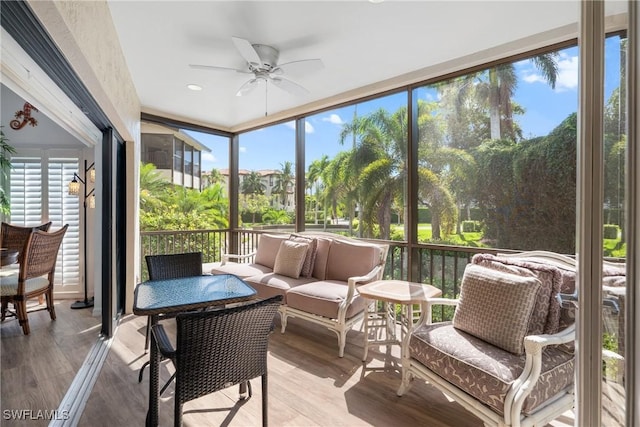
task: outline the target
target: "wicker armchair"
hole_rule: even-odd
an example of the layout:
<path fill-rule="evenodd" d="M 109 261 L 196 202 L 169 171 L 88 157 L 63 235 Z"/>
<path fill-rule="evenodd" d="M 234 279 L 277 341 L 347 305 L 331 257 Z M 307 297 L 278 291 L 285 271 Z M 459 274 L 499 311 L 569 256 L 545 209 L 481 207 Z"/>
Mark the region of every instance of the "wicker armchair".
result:
<path fill-rule="evenodd" d="M 154 255 L 149 255 L 145 256 L 150 280 L 159 280 L 198 276 L 202 275 L 202 263 L 203 257 L 201 252 L 193 252 L 189 253 L 168 254 Z M 151 317 L 148 317 L 145 338 L 145 351 L 149 349 Z M 139 374 L 139 382 L 142 381 L 144 369 L 150 363 L 146 361 L 141 368 Z M 159 320 L 175 317 L 164 315 L 159 317 Z"/>
<path fill-rule="evenodd" d="M 59 230 L 51 233 L 39 230 L 31 232 L 25 245 L 23 259 L 18 270 L 7 276 L 3 276 L 0 288 L 1 306 L 1 320 L 5 319 L 9 302 L 13 303 L 16 311 L 14 314 L 18 319 L 25 335 L 29 335 L 30 331 L 26 307 L 26 300 L 42 295 L 46 295 L 46 307 L 52 320 L 56 319 L 55 309 L 53 303 L 53 293 L 54 277 L 57 255 L 68 226 L 67 224 Z"/>
<path fill-rule="evenodd" d="M 282 300 L 282 295 L 267 299 L 228 308 L 199 312 L 186 313 L 177 315 L 177 342 L 175 350 L 171 345 L 166 333 L 162 325 L 154 325 L 152 331 L 156 339 L 160 353 L 174 362 L 176 369 L 176 377 L 174 426 L 182 426 L 182 405 L 189 401 L 237 384 L 247 383 L 249 397 L 251 397 L 251 385 L 249 380 L 260 376 L 262 385 L 262 426 L 268 425 L 267 372 L 267 354 L 269 333 L 273 330 L 274 318 Z"/>
<path fill-rule="evenodd" d="M 3 222 L 0 226 L 0 247 L 18 251 L 18 263 L 21 263 L 24 255 L 24 249 L 27 241 L 32 231 L 37 230 L 48 232 L 52 222 L 49 222 L 33 227 L 18 226 Z"/>

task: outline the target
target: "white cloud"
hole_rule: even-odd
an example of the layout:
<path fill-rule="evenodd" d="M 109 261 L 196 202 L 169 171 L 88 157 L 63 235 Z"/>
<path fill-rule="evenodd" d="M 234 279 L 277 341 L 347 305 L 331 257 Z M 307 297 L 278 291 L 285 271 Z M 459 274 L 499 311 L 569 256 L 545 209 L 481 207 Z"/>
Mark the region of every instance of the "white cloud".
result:
<path fill-rule="evenodd" d="M 242 153 L 246 153 L 247 151 L 246 147 L 242 146 L 239 147 L 239 152 Z"/>
<path fill-rule="evenodd" d="M 345 123 L 342 119 L 338 114 L 333 113 L 328 116 L 321 119 L 323 121 L 338 125 L 341 125 Z"/>
<path fill-rule="evenodd" d="M 578 56 L 569 57 L 563 54 L 563 58 L 558 62 L 559 72 L 556 84 L 556 90 L 560 91 L 563 90 L 575 89 L 578 85 Z"/>
<path fill-rule="evenodd" d="M 555 90 L 560 92 L 577 89 L 578 84 L 578 56 L 569 56 L 565 54 L 561 54 L 558 63 L 558 74 L 556 80 Z M 523 71 L 523 80 L 528 83 L 533 83 L 540 82 L 546 84 L 547 82 L 534 66 L 529 62 L 532 66 L 530 68 Z"/>
<path fill-rule="evenodd" d="M 315 129 L 309 121 L 305 121 L 305 133 L 310 134 L 310 133 L 314 133 Z M 295 130 L 295 121 L 292 121 L 284 123 L 285 125 L 286 126 L 293 130 Z"/>
<path fill-rule="evenodd" d="M 202 158 L 202 162 L 209 162 L 213 163 L 217 161 L 217 159 L 213 153 L 211 152 L 202 152 L 201 154 Z"/>

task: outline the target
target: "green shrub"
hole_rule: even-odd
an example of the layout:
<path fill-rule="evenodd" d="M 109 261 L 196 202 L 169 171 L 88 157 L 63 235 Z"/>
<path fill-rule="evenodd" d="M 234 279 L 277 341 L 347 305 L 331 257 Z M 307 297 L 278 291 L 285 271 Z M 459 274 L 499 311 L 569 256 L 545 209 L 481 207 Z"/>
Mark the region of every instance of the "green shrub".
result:
<path fill-rule="evenodd" d="M 605 224 L 604 227 L 604 238 L 607 239 L 617 239 L 619 234 L 620 228 L 618 225 L 612 224 Z"/>
<path fill-rule="evenodd" d="M 470 220 L 466 221 L 462 221 L 462 232 L 468 233 L 469 232 L 479 232 L 480 230 L 480 225 L 478 221 L 473 221 Z"/>

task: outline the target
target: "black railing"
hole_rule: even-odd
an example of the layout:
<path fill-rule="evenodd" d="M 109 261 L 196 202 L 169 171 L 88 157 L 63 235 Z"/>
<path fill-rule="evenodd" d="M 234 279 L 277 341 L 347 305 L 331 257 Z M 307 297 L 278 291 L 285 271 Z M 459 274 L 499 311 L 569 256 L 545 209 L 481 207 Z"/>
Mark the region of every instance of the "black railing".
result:
<path fill-rule="evenodd" d="M 405 242 L 393 241 L 383 241 L 390 246 L 384 276 L 389 279 L 409 280 L 432 285 L 442 290 L 443 297 L 455 298 L 459 295 L 460 283 L 464 269 L 474 254 L 482 252 L 497 252 L 493 249 L 425 244 L 410 246 Z M 242 230 L 219 229 L 215 230 L 149 231 L 141 232 L 141 265 L 142 280 L 146 280 L 148 275 L 144 259 L 145 255 L 201 251 L 205 262 L 219 262 L 223 252 L 245 254 L 252 253 L 256 249 L 259 234 L 266 232 L 274 233 L 284 230 Z M 444 307 L 438 312 L 434 313 L 434 320 L 450 319 L 452 312 L 451 307 Z M 410 249 L 418 257 L 417 270 L 414 274 L 409 275 L 409 253 Z M 232 251 L 229 244 L 232 233 L 237 233 L 238 250 Z"/>

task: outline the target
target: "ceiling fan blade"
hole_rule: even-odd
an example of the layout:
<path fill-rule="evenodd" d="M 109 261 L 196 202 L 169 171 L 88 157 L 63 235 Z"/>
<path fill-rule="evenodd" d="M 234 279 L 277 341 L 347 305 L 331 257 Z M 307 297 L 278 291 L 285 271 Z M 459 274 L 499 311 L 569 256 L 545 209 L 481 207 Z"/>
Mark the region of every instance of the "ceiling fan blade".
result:
<path fill-rule="evenodd" d="M 261 60 L 258 54 L 254 48 L 248 40 L 236 37 L 232 37 L 233 42 L 239 52 L 244 59 L 250 64 L 256 66 L 261 66 Z"/>
<path fill-rule="evenodd" d="M 216 66 L 207 65 L 193 64 L 189 64 L 189 67 L 193 69 L 205 70 L 224 71 L 228 71 L 240 73 L 245 74 L 252 74 L 251 72 L 243 70 L 228 67 Z"/>
<path fill-rule="evenodd" d="M 257 87 L 259 83 L 259 79 L 255 78 L 253 78 L 244 83 L 238 90 L 236 94 L 236 96 L 243 96 L 248 94 L 252 91 Z"/>
<path fill-rule="evenodd" d="M 280 64 L 271 72 L 278 75 L 284 74 L 283 73 L 296 75 L 296 74 L 300 75 L 317 71 L 325 67 L 321 59 L 307 59 L 305 60 L 291 61 L 291 62 Z"/>
<path fill-rule="evenodd" d="M 274 85 L 294 95 L 303 96 L 309 94 L 308 90 L 300 85 L 290 80 L 280 77 L 271 77 L 270 80 Z"/>

